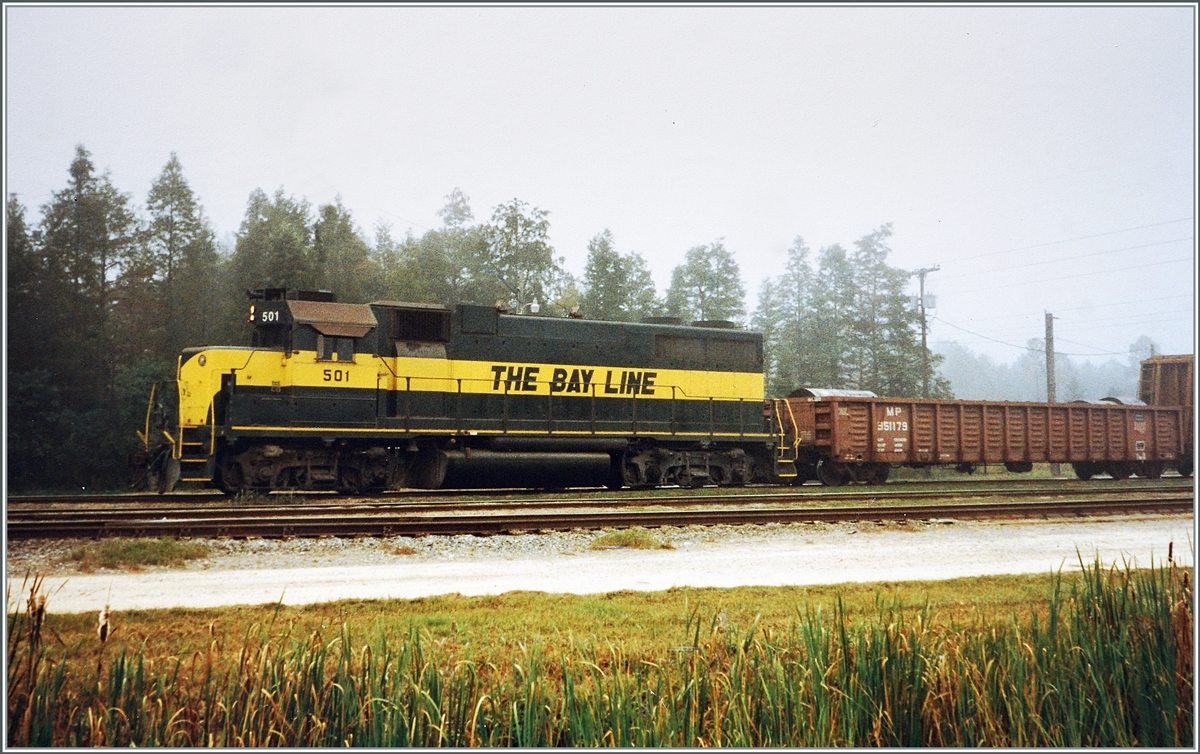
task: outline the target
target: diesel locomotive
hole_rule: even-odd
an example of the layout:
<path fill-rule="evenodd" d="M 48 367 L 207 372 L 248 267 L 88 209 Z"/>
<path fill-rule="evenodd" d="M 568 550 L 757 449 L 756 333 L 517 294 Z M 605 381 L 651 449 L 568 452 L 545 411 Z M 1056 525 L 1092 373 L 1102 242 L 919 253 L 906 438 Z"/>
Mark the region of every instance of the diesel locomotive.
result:
<path fill-rule="evenodd" d="M 802 389 L 785 399 L 764 400 L 763 337 L 723 321 L 682 323 L 666 318 L 626 323 L 512 314 L 499 306 L 444 306 L 383 301 L 366 304 L 337 303 L 332 294 L 271 288 L 250 294 L 251 345 L 189 347 L 179 357 L 176 379 L 155 385 L 140 436 L 144 448 L 132 458 L 141 486 L 169 492 L 181 481 L 216 487 L 226 492 L 333 489 L 349 493 L 415 488 L 607 486 L 611 489 L 715 485 L 885 482 L 892 467 L 950 466 L 968 473 L 980 465 L 1002 464 L 1012 472 L 1028 472 L 1035 463 L 1070 463 L 1078 477 L 1159 477 L 1167 468 L 1189 477 L 1193 472 L 1192 356 L 1156 357 L 1143 362 L 1138 399 L 1054 404 L 885 398 L 858 391 Z"/>
<path fill-rule="evenodd" d="M 180 482 L 199 482 L 225 491 L 335 489 L 350 493 L 402 488 L 606 485 L 611 488 L 767 482 L 777 478 L 772 436 L 763 409 L 763 337 L 720 321 L 680 324 L 665 318 L 638 324 L 511 314 L 499 306 L 442 306 L 382 301 L 365 304 L 338 303 L 330 293 L 263 289 L 250 294 L 251 345 L 190 347 L 179 356 L 176 380 L 157 384 L 140 433 L 144 448 L 135 462 L 147 487 L 169 492 Z"/>

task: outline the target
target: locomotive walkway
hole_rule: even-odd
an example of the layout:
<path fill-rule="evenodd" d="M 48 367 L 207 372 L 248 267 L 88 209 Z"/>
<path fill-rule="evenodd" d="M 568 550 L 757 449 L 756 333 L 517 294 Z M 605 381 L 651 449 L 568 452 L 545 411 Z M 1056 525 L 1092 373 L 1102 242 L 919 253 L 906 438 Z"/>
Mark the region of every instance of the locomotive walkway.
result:
<path fill-rule="evenodd" d="M 649 495 L 633 492 L 565 498 L 498 498 L 495 493 L 473 499 L 436 500 L 389 494 L 376 499 L 350 501 L 327 495 L 271 495 L 243 505 L 230 504 L 228 498 L 201 494 L 122 496 L 99 499 L 9 498 L 7 529 L 9 539 L 132 537 L 142 536 L 264 538 L 474 534 L 483 536 L 502 533 L 605 528 L 810 522 L 1098 516 L 1120 513 L 1187 512 L 1195 509 L 1192 480 L 1164 480 L 1158 484 L 1119 483 L 993 485 L 956 485 L 952 490 L 875 488 L 832 492 L 817 488 L 764 492 L 745 490 L 731 494 L 720 490 L 681 491 L 673 495 Z"/>

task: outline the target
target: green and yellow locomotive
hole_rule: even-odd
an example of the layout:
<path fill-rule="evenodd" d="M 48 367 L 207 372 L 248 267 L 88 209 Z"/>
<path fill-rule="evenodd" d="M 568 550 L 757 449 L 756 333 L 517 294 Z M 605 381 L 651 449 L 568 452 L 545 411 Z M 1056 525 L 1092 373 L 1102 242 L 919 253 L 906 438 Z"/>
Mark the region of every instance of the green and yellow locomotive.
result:
<path fill-rule="evenodd" d="M 404 488 L 607 485 L 611 488 L 743 483 L 775 480 L 773 445 L 763 413 L 762 336 L 717 321 L 683 326 L 675 322 L 622 323 L 508 314 L 496 307 L 461 305 L 454 307 L 380 301 L 367 304 L 336 303 L 330 293 L 264 289 L 251 294 L 252 345 L 188 348 L 180 356 L 175 380 L 155 387 L 142 436 L 145 480 L 162 492 L 181 482 L 201 482 L 224 490 L 333 489 L 351 492 Z"/>

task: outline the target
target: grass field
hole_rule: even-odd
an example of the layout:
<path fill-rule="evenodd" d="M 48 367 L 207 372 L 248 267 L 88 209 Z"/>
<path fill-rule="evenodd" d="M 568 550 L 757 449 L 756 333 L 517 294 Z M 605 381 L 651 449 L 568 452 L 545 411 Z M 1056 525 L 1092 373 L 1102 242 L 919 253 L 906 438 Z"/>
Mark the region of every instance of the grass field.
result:
<path fill-rule="evenodd" d="M 7 743 L 14 746 L 335 745 L 671 745 L 1191 746 L 1192 740 L 1192 572 L 1168 565 L 1136 572 L 1090 566 L 1083 574 L 979 578 L 942 582 L 791 588 L 686 589 L 584 596 L 514 593 L 492 597 L 441 597 L 416 600 L 133 612 L 109 615 L 106 640 L 100 641 L 96 616 L 46 615 L 35 601 L 9 618 Z"/>

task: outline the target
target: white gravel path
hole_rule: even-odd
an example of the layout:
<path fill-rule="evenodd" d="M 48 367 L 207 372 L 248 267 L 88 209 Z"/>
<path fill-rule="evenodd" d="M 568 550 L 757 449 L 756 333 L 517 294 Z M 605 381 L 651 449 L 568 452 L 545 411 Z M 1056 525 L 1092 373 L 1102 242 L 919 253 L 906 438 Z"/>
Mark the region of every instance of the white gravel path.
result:
<path fill-rule="evenodd" d="M 304 604 L 342 599 L 412 598 L 451 593 L 478 595 L 523 590 L 584 594 L 626 590 L 661 590 L 676 586 L 793 585 L 945 579 L 968 576 L 1077 570 L 1079 553 L 1090 566 L 1098 555 L 1106 565 L 1128 561 L 1143 566 L 1163 561 L 1172 542 L 1177 563 L 1194 566 L 1195 521 L 1192 515 L 1145 515 L 1102 518 L 983 522 L 961 521 L 663 528 L 654 532 L 676 549 L 651 551 L 590 549 L 594 531 L 486 537 L 435 537 L 350 540 L 210 541 L 212 556 L 179 569 L 156 568 L 134 573 L 73 573 L 60 561 L 79 542 L 8 542 L 7 569 L 9 605 L 18 597 L 24 574 L 34 570 L 48 574 L 42 588 L 51 595 L 46 608 L 63 613 L 97 611 L 107 603 L 115 610 L 273 603 Z"/>

